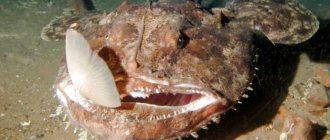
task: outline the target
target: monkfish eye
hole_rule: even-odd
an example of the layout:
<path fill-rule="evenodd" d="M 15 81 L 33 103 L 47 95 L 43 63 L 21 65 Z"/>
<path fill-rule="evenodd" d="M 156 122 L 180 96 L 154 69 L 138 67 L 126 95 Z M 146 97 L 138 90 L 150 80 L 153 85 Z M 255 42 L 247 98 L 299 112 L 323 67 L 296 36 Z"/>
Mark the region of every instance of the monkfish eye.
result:
<path fill-rule="evenodd" d="M 187 39 L 187 37 L 186 37 L 182 34 L 180 34 L 177 40 L 177 48 L 179 49 L 183 49 L 185 47 Z"/>

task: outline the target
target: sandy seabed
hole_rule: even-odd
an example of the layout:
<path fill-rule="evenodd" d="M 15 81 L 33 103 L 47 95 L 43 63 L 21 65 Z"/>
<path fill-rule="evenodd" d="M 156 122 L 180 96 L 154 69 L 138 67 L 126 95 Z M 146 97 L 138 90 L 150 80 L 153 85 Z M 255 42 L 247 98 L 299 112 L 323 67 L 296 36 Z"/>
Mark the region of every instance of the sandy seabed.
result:
<path fill-rule="evenodd" d="M 0 76 L 0 140 L 33 139 L 77 139 L 76 135 L 69 131 L 64 130 L 65 121 L 62 120 L 62 115 L 54 117 L 51 114 L 55 113 L 58 106 L 59 105 L 53 94 L 52 87 L 60 61 L 64 53 L 63 46 L 63 42 L 46 42 L 40 39 L 40 31 L 55 15 L 59 15 L 67 5 L 65 1 L 57 1 L 55 4 L 49 1 L 17 0 L 1 0 L 0 5 Z"/>

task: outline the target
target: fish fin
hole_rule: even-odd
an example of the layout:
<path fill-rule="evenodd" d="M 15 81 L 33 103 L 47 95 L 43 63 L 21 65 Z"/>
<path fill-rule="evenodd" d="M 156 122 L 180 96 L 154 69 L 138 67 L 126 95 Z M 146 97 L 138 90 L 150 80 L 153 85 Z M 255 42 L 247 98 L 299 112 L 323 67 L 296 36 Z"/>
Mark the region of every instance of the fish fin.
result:
<path fill-rule="evenodd" d="M 305 41 L 309 39 L 317 31 L 319 27 L 319 23 L 315 15 L 310 11 L 300 4 L 295 0 L 251 0 L 247 1 L 243 0 L 235 0 L 226 6 L 236 12 L 235 13 L 235 21 L 232 21 L 231 26 L 235 27 L 244 24 L 251 28 L 261 32 L 267 36 L 272 43 L 279 44 L 297 44 Z"/>
<path fill-rule="evenodd" d="M 74 86 L 79 93 L 96 104 L 109 107 L 117 107 L 121 105 L 118 91 L 115 84 L 113 76 L 107 65 L 102 58 L 92 51 L 86 39 L 79 33 L 75 30 L 69 28 L 66 33 L 66 59 L 68 71 Z"/>

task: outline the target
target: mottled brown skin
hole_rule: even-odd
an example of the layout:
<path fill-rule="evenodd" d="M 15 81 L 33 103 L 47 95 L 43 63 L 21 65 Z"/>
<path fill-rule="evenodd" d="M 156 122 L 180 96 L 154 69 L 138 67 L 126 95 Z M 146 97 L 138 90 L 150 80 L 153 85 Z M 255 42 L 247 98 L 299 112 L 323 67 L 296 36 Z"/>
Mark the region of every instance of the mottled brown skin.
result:
<path fill-rule="evenodd" d="M 273 43 L 288 44 L 297 44 L 301 42 L 305 41 L 311 37 L 317 30 L 319 26 L 319 23 L 314 15 L 302 5 L 301 5 L 295 0 L 255 0 L 251 1 L 247 0 L 234 0 L 229 6 L 235 13 L 235 21 L 230 26 L 240 26 L 242 23 L 248 25 L 252 29 L 258 30 L 267 36 Z"/>
<path fill-rule="evenodd" d="M 80 17 L 73 20 L 55 20 L 49 26 L 45 27 L 43 34 L 49 39 L 54 39 L 63 37 L 60 33 L 50 32 L 57 28 L 59 32 L 70 27 L 79 30 L 89 42 L 92 48 L 99 56 L 105 60 L 115 78 L 116 84 L 122 98 L 122 106 L 115 108 L 109 108 L 91 104 L 88 109 L 76 102 L 70 100 L 64 91 L 62 91 L 67 100 L 65 107 L 68 113 L 77 124 L 86 128 L 102 139 L 166 139 L 189 135 L 195 132 L 210 121 L 230 109 L 232 105 L 238 101 L 244 93 L 253 73 L 250 69 L 253 45 L 253 36 L 255 30 L 250 23 L 259 21 L 254 17 L 244 16 L 244 10 L 251 11 L 244 2 L 236 1 L 231 3 L 228 9 L 212 10 L 214 14 L 204 10 L 194 3 L 188 1 L 181 3 L 154 3 L 150 5 L 129 5 L 125 3 L 109 14 L 91 14 L 86 17 Z M 136 91 L 137 86 L 149 89 L 145 94 L 155 93 L 157 89 L 164 93 L 187 93 L 202 92 L 216 101 L 206 105 L 202 108 L 177 114 L 175 110 L 181 107 L 168 107 L 137 104 L 134 99 L 127 99 L 131 92 Z M 68 85 L 72 84 L 65 64 L 61 67 L 57 81 L 57 89 L 62 90 Z M 287 43 L 290 38 L 272 37 L 272 32 L 285 32 L 289 28 L 278 28 L 273 24 L 268 31 L 263 28 L 258 29 L 265 33 L 275 43 Z M 303 32 L 298 32 L 300 41 L 307 40 L 317 27 L 314 20 L 310 23 L 312 30 L 307 30 Z M 277 3 L 269 2 L 260 6 L 280 7 Z M 221 16 L 227 16 L 232 20 L 228 23 L 223 24 Z M 188 83 L 199 87 L 179 86 L 175 85 Z M 274 22 L 265 17 L 263 22 Z M 53 26 L 62 23 L 63 27 Z M 289 15 L 292 11 L 285 9 Z M 297 43 L 296 39 L 290 42 Z M 306 18 L 306 21 L 313 18 Z M 285 36 L 292 36 L 291 33 Z M 260 18 L 264 16 L 259 14 Z M 253 7 L 259 9 L 261 7 Z"/>

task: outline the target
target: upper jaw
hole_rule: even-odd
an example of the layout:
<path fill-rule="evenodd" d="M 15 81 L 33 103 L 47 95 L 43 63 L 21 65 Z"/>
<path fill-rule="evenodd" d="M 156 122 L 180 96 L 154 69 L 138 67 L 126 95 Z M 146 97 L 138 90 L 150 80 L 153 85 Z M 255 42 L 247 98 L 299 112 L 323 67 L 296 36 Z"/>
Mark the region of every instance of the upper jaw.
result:
<path fill-rule="evenodd" d="M 173 80 L 161 80 L 157 79 L 149 78 L 145 76 L 141 76 L 134 78 L 130 78 L 129 82 L 127 82 L 126 88 L 126 92 L 130 95 L 134 96 L 135 97 L 140 97 L 145 98 L 143 97 L 148 97 L 153 94 L 167 93 L 171 93 L 176 94 L 174 93 L 187 94 L 200 94 L 204 96 L 209 96 L 215 98 L 219 97 L 218 96 L 215 91 L 208 88 L 204 86 L 201 86 L 195 83 L 187 82 L 173 82 Z"/>

